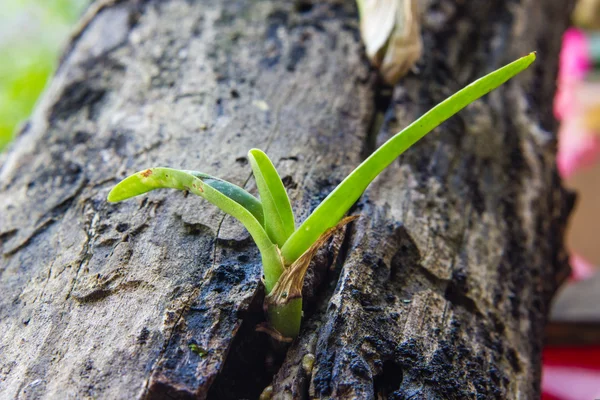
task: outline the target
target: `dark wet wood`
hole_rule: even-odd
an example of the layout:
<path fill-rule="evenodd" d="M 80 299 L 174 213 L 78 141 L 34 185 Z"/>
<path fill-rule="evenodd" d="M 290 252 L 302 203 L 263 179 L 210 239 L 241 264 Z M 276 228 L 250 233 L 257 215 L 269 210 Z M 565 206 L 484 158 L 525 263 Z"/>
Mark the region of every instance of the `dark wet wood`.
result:
<path fill-rule="evenodd" d="M 166 398 L 254 398 L 273 381 L 275 397 L 370 398 L 393 396 L 419 398 L 538 397 L 540 353 L 549 300 L 568 271 L 561 240 L 571 200 L 561 188 L 554 166 L 554 126 L 550 113 L 560 34 L 567 23 L 567 1 L 550 0 L 542 7 L 532 1 L 428 1 L 424 24 L 425 55 L 414 72 L 392 90 L 380 85 L 362 50 L 355 7 L 351 1 L 298 2 L 274 0 L 128 1 L 108 5 L 77 32 L 44 98 L 2 162 L 0 173 L 0 388 L 1 398 Z M 137 170 L 158 165 L 201 170 L 255 190 L 245 152 L 255 146 L 267 151 L 285 178 L 299 222 L 379 143 L 466 83 L 532 50 L 540 51 L 535 67 L 445 124 L 395 163 L 369 189 L 353 212 L 362 216 L 347 232 L 332 268 L 312 271 L 322 284 L 308 302 L 302 335 L 287 352 L 254 329 L 262 320 L 260 258 L 248 234 L 235 222 L 199 199 L 176 192 L 159 192 L 117 205 L 106 204 L 106 193 L 120 178 Z"/>

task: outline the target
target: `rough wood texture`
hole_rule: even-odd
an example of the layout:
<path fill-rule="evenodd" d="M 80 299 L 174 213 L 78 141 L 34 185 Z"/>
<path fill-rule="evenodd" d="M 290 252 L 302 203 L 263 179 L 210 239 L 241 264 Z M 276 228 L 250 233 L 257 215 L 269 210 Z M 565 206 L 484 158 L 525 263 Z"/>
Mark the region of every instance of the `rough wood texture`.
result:
<path fill-rule="evenodd" d="M 272 380 L 276 398 L 536 398 L 539 393 L 540 351 L 549 300 L 568 268 L 563 256 L 562 233 L 571 200 L 562 190 L 554 167 L 554 139 L 550 107 L 560 35 L 567 22 L 567 0 L 531 1 L 428 1 L 424 24 L 425 56 L 414 72 L 388 95 L 367 63 L 358 37 L 356 11 L 352 1 L 296 2 L 275 0 L 129 1 L 104 7 L 72 42 L 50 87 L 31 120 L 4 159 L 0 175 L 0 398 L 255 398 Z M 309 302 L 303 333 L 287 352 L 253 329 L 261 320 L 260 258 L 248 234 L 236 223 L 197 198 L 174 192 L 160 192 L 118 205 L 107 204 L 104 197 L 120 177 L 146 167 L 162 165 L 201 170 L 254 189 L 245 152 L 255 146 L 268 152 L 285 178 L 299 221 L 377 144 L 466 83 L 533 49 L 540 51 L 536 67 L 469 108 L 412 149 L 372 185 L 354 211 L 362 216 L 348 231 L 332 268 L 314 269 L 313 275 L 327 278 Z M 203 356 L 189 348 L 192 343 L 208 352 Z"/>

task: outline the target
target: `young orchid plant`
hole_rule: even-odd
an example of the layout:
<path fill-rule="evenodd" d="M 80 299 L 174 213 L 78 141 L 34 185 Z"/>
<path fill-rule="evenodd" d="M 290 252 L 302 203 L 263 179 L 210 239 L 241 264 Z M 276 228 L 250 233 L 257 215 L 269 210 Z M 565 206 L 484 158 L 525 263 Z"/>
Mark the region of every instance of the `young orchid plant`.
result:
<path fill-rule="evenodd" d="M 251 235 L 261 253 L 263 268 L 263 282 L 266 290 L 265 309 L 270 331 L 283 340 L 295 338 L 299 335 L 302 313 L 302 288 L 305 275 L 310 262 L 319 247 L 344 225 L 356 217 L 343 218 L 346 213 L 359 198 L 373 180 L 402 153 L 443 122 L 472 102 L 493 90 L 528 67 L 535 59 L 535 53 L 531 53 L 472 83 L 436 106 L 386 142 L 374 152 L 337 186 L 300 226 L 296 227 L 294 216 L 289 199 L 281 179 L 271 161 L 263 151 L 256 149 L 249 150 L 249 158 L 258 189 L 259 199 L 234 184 L 200 172 L 159 167 L 147 169 L 129 176 L 114 187 L 108 195 L 108 202 L 119 202 L 155 189 L 168 188 L 188 191 L 202 197 L 242 223 Z"/>

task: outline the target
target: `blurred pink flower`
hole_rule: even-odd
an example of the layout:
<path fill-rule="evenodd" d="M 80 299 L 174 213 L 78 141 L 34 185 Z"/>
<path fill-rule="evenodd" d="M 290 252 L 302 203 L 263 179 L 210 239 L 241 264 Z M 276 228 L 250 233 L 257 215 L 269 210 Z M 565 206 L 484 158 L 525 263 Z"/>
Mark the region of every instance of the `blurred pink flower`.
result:
<path fill-rule="evenodd" d="M 556 366 L 544 365 L 542 377 L 542 386 L 544 393 L 551 395 L 562 400 L 571 400 L 598 399 L 600 395 L 600 371 L 572 366 Z"/>
<path fill-rule="evenodd" d="M 560 175 L 566 179 L 573 175 L 573 173 L 580 169 L 594 164 L 600 157 L 600 136 L 584 130 L 579 118 L 568 118 L 561 123 L 558 135 L 558 152 L 556 161 Z"/>
<path fill-rule="evenodd" d="M 588 71 L 592 68 L 593 64 L 589 54 L 588 40 L 583 31 L 575 28 L 569 28 L 565 33 L 563 37 L 563 45 L 559 58 L 560 64 L 559 81 L 578 80 L 583 79 Z"/>
<path fill-rule="evenodd" d="M 572 269 L 571 278 L 576 281 L 586 279 L 590 277 L 596 273 L 597 269 L 588 261 L 582 257 L 576 254 L 570 254 L 570 262 Z"/>
<path fill-rule="evenodd" d="M 559 58 L 559 70 L 557 86 L 558 86 L 554 106 L 554 111 L 556 118 L 560 120 L 571 113 L 575 107 L 575 97 L 574 93 L 576 84 L 584 78 L 593 65 L 589 52 L 588 41 L 585 34 L 582 31 L 575 28 L 569 28 L 563 36 L 563 40 L 562 47 Z"/>
<path fill-rule="evenodd" d="M 558 135 L 558 146 L 557 163 L 560 174 L 564 178 L 568 178 L 579 169 L 595 163 L 600 157 L 600 136 L 586 128 L 584 121 L 586 115 L 600 100 L 598 94 L 598 85 L 584 80 L 594 64 L 590 57 L 589 40 L 582 30 L 570 27 L 563 36 L 563 41 L 559 61 L 559 71 L 557 83 L 557 91 L 554 102 L 554 113 L 557 119 L 562 120 Z"/>

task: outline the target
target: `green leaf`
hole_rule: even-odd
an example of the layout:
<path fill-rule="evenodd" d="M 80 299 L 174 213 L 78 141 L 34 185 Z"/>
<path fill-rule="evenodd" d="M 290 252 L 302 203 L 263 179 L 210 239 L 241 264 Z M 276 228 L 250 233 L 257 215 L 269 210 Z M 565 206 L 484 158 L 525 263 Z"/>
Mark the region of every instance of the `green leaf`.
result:
<path fill-rule="evenodd" d="M 199 178 L 185 171 L 167 168 L 151 168 L 132 175 L 126 178 L 114 187 L 108 195 L 108 201 L 117 202 L 160 188 L 171 188 L 181 190 L 187 190 L 205 199 L 241 222 L 249 232 L 257 245 L 262 256 L 265 285 L 268 293 L 275 284 L 283 271 L 283 265 L 277 246 L 272 243 L 262 225 L 250 211 L 244 206 L 203 181 Z M 234 185 L 230 184 L 229 189 Z"/>
<path fill-rule="evenodd" d="M 376 177 L 401 154 L 428 133 L 469 104 L 501 85 L 528 67 L 535 59 L 535 52 L 527 55 L 483 77 L 469 85 L 436 106 L 403 130 L 395 135 L 379 148 L 347 177 L 336 188 L 313 212 L 292 235 L 283 246 L 281 250 L 286 265 L 292 263 L 297 259 L 328 229 L 336 225 L 343 216 L 358 199 L 372 181 Z"/>
<path fill-rule="evenodd" d="M 263 225 L 264 217 L 263 207 L 260 201 L 255 197 L 240 187 L 227 181 L 196 171 L 185 170 L 185 172 L 200 179 L 205 183 L 246 208 Z"/>
<path fill-rule="evenodd" d="M 171 170 L 178 172 L 183 172 L 198 178 L 205 183 L 244 207 L 261 223 L 264 219 L 262 205 L 258 199 L 240 187 L 229 182 L 197 171 L 183 170 Z M 143 183 L 135 178 L 131 177 L 127 178 L 127 184 L 122 183 L 113 188 L 109 194 L 108 201 L 113 202 L 121 201 L 147 192 L 155 189 L 167 187 L 182 190 L 189 190 L 182 187 L 161 186 L 167 182 L 157 183 L 156 175 L 151 179 L 145 179 Z M 166 168 L 156 168 L 139 172 L 133 176 L 145 174 L 150 178 L 154 172 L 159 171 Z M 160 185 L 155 187 L 151 186 L 151 182 Z M 150 173 L 146 171 L 155 171 Z M 175 185 L 175 182 L 170 183 Z"/>
<path fill-rule="evenodd" d="M 265 217 L 265 227 L 268 234 L 272 241 L 281 247 L 295 230 L 294 216 L 287 193 L 280 177 L 268 156 L 260 150 L 256 149 L 251 149 L 248 154 L 257 185 Z"/>

